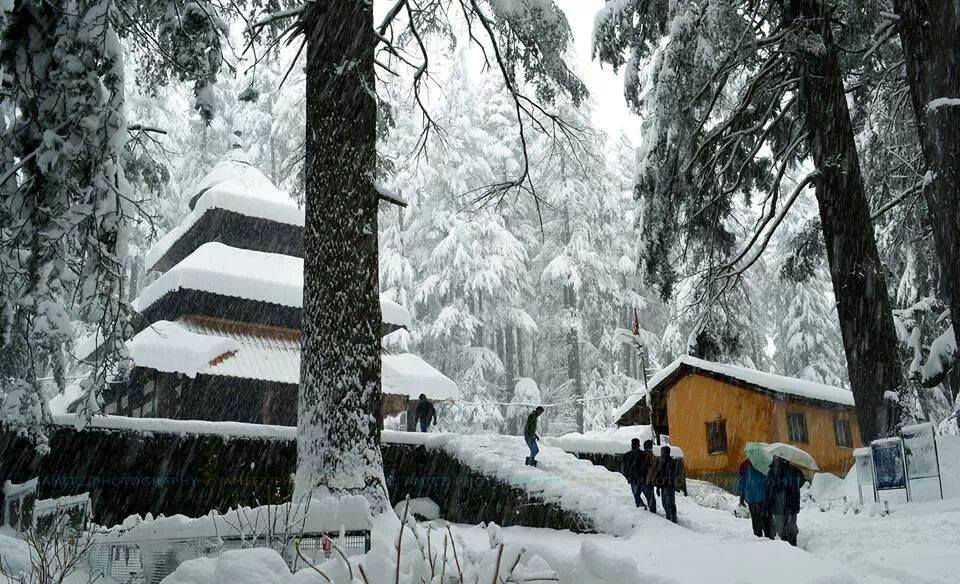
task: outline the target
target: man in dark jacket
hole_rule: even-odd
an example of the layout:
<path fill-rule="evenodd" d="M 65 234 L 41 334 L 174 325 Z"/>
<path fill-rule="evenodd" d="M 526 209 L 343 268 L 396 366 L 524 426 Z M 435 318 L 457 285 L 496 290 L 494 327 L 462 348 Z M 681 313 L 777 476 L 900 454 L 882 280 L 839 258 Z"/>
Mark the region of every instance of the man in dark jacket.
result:
<path fill-rule="evenodd" d="M 774 458 L 767 476 L 767 501 L 771 519 L 772 535 L 779 535 L 781 539 L 796 547 L 798 534 L 797 517 L 800 510 L 800 490 L 805 480 L 802 472 L 780 456 Z"/>
<path fill-rule="evenodd" d="M 643 455 L 643 451 L 640 450 L 640 441 L 637 437 L 631 440 L 631 450 L 622 455 L 622 460 L 621 471 L 630 486 L 634 499 L 637 508 L 646 507 L 641 496 L 641 482 L 642 476 L 640 470 L 640 459 Z"/>
<path fill-rule="evenodd" d="M 418 403 L 416 407 L 416 420 L 419 424 L 421 432 L 428 432 L 429 426 L 437 420 L 436 410 L 433 404 L 426 398 L 425 394 L 420 394 Z"/>
<path fill-rule="evenodd" d="M 666 518 L 677 524 L 677 512 L 675 498 L 676 491 L 680 491 L 687 495 L 684 466 L 682 459 L 672 458 L 670 446 L 664 445 L 661 449 L 661 454 L 655 478 L 655 483 L 663 505 Z"/>
<path fill-rule="evenodd" d="M 769 514 L 767 502 L 767 477 L 751 464 L 750 459 L 745 459 L 739 469 L 738 492 L 741 506 L 748 505 L 754 534 L 758 537 L 767 537 L 774 539 L 770 527 Z"/>
<path fill-rule="evenodd" d="M 653 450 L 653 441 L 648 439 L 643 442 L 643 451 L 640 457 L 639 471 L 640 483 L 640 490 L 646 500 L 647 507 L 651 512 L 656 513 L 657 509 L 657 505 L 656 498 L 654 494 L 655 488 L 655 480 L 658 462 Z"/>
<path fill-rule="evenodd" d="M 526 462 L 527 465 L 537 467 L 536 456 L 539 451 L 537 442 L 539 439 L 537 432 L 537 424 L 539 416 L 544 412 L 543 406 L 538 406 L 528 415 L 524 429 L 524 438 L 530 451 L 530 456 L 527 457 Z"/>

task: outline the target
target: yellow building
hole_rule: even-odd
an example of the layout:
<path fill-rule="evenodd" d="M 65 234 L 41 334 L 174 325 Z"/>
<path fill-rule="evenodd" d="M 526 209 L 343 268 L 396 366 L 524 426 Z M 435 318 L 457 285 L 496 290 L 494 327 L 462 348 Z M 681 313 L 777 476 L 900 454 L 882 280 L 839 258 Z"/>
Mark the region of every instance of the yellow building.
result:
<path fill-rule="evenodd" d="M 649 382 L 652 412 L 643 396 L 633 396 L 616 412 L 617 424 L 621 426 L 653 423 L 656 430 L 669 436 L 669 441 L 684 451 L 687 476 L 707 480 L 730 490 L 735 489 L 739 465 L 744 460 L 743 447 L 749 441 L 782 442 L 798 446 L 814 457 L 822 471 L 843 474 L 853 465 L 853 449 L 861 445 L 852 392 L 845 389 L 745 368 L 706 361 L 684 355 L 656 374 Z"/>

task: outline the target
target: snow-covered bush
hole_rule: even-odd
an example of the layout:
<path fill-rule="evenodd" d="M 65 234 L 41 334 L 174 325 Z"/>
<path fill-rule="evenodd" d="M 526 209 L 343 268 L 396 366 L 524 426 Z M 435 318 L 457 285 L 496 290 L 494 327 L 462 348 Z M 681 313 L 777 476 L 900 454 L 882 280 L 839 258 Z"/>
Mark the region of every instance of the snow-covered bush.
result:
<path fill-rule="evenodd" d="M 91 583 L 97 581 L 99 574 L 87 574 L 84 570 L 84 560 L 94 542 L 92 534 L 76 523 L 76 517 L 70 509 L 58 509 L 41 528 L 30 526 L 24 530 L 22 540 L 0 535 L 0 574 L 6 584 L 72 584 Z"/>

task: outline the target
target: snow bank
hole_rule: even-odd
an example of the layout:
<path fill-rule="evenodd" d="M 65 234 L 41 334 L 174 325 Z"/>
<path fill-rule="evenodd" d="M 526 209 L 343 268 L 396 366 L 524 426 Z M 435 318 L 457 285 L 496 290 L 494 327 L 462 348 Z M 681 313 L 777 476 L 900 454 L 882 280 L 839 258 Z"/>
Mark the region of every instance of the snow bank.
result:
<path fill-rule="evenodd" d="M 223 514 L 212 512 L 204 517 L 192 518 L 181 515 L 143 519 L 137 516 L 127 519 L 121 527 L 114 528 L 98 535 L 98 541 L 106 543 L 127 543 L 190 538 L 261 538 L 270 533 L 279 534 L 286 532 L 312 534 L 371 529 L 368 501 L 361 494 L 335 498 L 330 496 L 313 500 L 308 509 L 295 505 L 291 508 L 289 503 L 252 508 L 246 507 L 231 510 Z"/>
<path fill-rule="evenodd" d="M 134 309 L 141 312 L 148 308 L 168 293 L 184 288 L 208 292 L 226 296 L 300 308 L 303 300 L 303 259 L 290 256 L 235 248 L 216 242 L 210 242 L 200 246 L 185 259 L 169 270 L 143 290 L 140 296 L 133 304 Z M 397 303 L 381 296 L 381 309 L 383 322 L 409 328 L 411 322 L 409 312 Z"/>
<path fill-rule="evenodd" d="M 286 563 L 279 553 L 270 548 L 252 548 L 227 551 L 214 558 L 200 558 L 184 562 L 171 574 L 162 580 L 162 584 L 285 584 L 290 582 L 291 573 Z"/>
<path fill-rule="evenodd" d="M 126 344 L 130 357 L 137 366 L 170 373 L 177 372 L 193 378 L 201 371 L 209 368 L 211 363 L 218 358 L 236 351 L 241 347 L 236 340 L 216 336 L 197 334 L 186 329 L 176 322 L 161 320 L 140 332 Z"/>
<path fill-rule="evenodd" d="M 643 442 L 647 440 L 655 440 L 650 425 L 639 425 L 637 426 L 623 426 L 600 430 L 589 431 L 585 433 L 570 433 L 557 437 L 544 437 L 541 443 L 560 448 L 567 452 L 576 453 L 621 454 L 631 449 L 631 439 L 636 438 Z M 671 456 L 680 458 L 684 457 L 682 451 L 679 447 L 671 445 Z M 660 456 L 660 446 L 654 445 L 654 454 Z"/>
<path fill-rule="evenodd" d="M 679 369 L 683 367 L 733 378 L 746 383 L 780 393 L 803 398 L 835 403 L 852 407 L 855 402 L 851 391 L 841 388 L 805 380 L 788 377 L 732 365 L 716 363 L 684 355 L 656 373 L 648 382 L 648 387 L 653 390 Z M 646 394 L 638 394 L 629 397 L 614 413 L 614 419 L 618 419 L 640 401 Z"/>
<path fill-rule="evenodd" d="M 400 501 L 394 507 L 394 511 L 398 517 L 403 517 L 405 513 L 416 518 L 418 520 L 424 520 L 428 521 L 440 518 L 440 508 L 431 498 L 415 498 L 409 500 L 409 506 L 407 501 Z"/>
<path fill-rule="evenodd" d="M 86 428 L 154 433 L 165 433 L 185 435 L 216 435 L 225 438 L 269 439 L 274 440 L 296 440 L 296 427 L 266 425 L 237 422 L 220 422 L 185 420 L 177 420 L 161 418 L 136 418 L 120 416 L 95 416 L 89 422 L 82 416 L 71 414 L 53 415 L 53 424 L 81 429 Z"/>
<path fill-rule="evenodd" d="M 31 580 L 27 577 L 31 570 L 31 561 L 30 550 L 26 542 L 18 538 L 9 536 L 4 534 L 0 534 L 0 564 L 2 564 L 2 572 L 14 582 L 20 581 L 16 577 L 23 575 L 22 580 L 26 582 Z"/>

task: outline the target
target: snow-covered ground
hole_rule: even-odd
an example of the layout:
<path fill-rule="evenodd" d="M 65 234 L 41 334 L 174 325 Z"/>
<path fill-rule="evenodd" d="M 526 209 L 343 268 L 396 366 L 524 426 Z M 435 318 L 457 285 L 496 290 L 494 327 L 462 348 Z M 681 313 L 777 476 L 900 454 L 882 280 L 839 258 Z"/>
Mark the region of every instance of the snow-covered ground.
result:
<path fill-rule="evenodd" d="M 804 508 L 799 517 L 799 547 L 753 537 L 749 520 L 737 516 L 735 497 L 705 482 L 689 481 L 690 497 L 678 496 L 679 526 L 658 515 L 635 509 L 624 478 L 552 447 L 543 447 L 538 468 L 525 467 L 520 441 L 516 437 L 391 433 L 392 441 L 408 440 L 450 452 L 474 468 L 555 502 L 590 519 L 602 534 L 577 534 L 567 531 L 515 527 L 451 526 L 462 554 L 481 559 L 491 550 L 491 542 L 503 542 L 512 553 L 525 548 L 523 565 L 535 573 L 544 560 L 563 583 L 749 583 L 926 584 L 955 582 L 960 558 L 960 437 L 941 439 L 945 499 L 918 503 L 891 503 L 887 514 L 883 505 L 869 504 L 858 510 L 855 505 L 855 481 L 821 480 L 805 492 Z M 234 568 L 249 562 L 265 564 L 270 576 L 253 564 L 240 572 L 259 578 L 249 583 L 300 584 L 325 581 L 313 571 L 285 574 L 271 554 L 260 551 L 243 560 L 234 552 L 224 560 L 201 560 L 180 570 L 166 584 L 227 584 L 216 574 L 230 575 L 230 584 L 245 584 Z M 371 584 L 394 582 L 393 571 L 380 564 L 391 562 L 398 521 L 379 519 L 374 526 L 374 554 L 367 558 Z M 443 519 L 421 525 L 430 528 L 431 546 L 435 551 L 443 548 Z M 0 541 L 0 550 L 20 549 L 8 540 Z"/>

